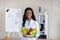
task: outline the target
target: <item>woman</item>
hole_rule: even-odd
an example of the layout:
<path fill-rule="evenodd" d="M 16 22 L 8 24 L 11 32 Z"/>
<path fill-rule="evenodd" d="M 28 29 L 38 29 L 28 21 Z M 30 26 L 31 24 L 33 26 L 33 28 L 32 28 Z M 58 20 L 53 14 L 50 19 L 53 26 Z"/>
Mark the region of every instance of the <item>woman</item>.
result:
<path fill-rule="evenodd" d="M 36 27 L 37 28 L 37 32 L 36 36 L 30 36 L 32 37 L 28 36 L 24 35 L 24 37 L 22 33 L 20 36 L 21 40 L 37 40 L 37 38 L 38 38 L 40 33 L 39 28 L 40 28 L 38 23 L 35 18 L 34 13 L 32 9 L 33 8 L 27 7 L 29 8 L 26 8 L 23 16 L 23 20 L 22 27 L 26 26 L 28 28 L 32 28 Z"/>

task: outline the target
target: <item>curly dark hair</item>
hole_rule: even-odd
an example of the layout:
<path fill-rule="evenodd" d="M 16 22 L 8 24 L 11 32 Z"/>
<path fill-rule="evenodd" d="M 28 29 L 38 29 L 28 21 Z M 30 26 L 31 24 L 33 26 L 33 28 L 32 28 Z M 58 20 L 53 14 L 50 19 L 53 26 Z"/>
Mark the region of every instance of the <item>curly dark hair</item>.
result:
<path fill-rule="evenodd" d="M 26 14 L 26 13 L 29 9 L 32 13 L 32 19 L 36 21 L 34 13 L 32 8 L 28 7 L 27 7 L 24 12 L 23 19 L 22 27 L 23 26 L 25 26 L 25 23 L 27 19 Z"/>

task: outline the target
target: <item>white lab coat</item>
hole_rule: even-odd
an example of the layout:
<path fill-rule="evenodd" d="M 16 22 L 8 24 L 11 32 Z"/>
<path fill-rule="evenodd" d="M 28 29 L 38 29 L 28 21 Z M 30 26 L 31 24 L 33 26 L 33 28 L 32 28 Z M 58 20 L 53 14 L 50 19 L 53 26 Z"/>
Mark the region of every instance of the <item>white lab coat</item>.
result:
<path fill-rule="evenodd" d="M 32 18 L 29 22 L 29 20 L 26 20 L 25 26 L 29 28 L 33 28 L 36 27 L 37 29 L 37 33 L 36 37 L 32 38 L 28 38 L 23 36 L 21 32 L 19 34 L 21 35 L 19 35 L 21 39 L 22 40 L 37 40 L 38 36 L 39 38 L 40 33 L 39 28 L 40 30 L 40 27 L 37 21 L 34 21 Z M 30 24 L 29 25 L 29 23 L 30 23 Z"/>

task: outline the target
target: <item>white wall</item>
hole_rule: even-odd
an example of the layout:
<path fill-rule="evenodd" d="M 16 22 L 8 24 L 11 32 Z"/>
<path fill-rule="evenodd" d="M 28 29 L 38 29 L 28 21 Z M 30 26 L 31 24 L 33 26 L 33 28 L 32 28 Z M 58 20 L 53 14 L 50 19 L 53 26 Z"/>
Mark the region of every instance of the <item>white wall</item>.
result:
<path fill-rule="evenodd" d="M 38 7 L 41 6 L 42 8 L 42 12 L 45 8 L 47 10 L 49 17 L 49 21 L 48 19 L 49 23 L 49 27 L 48 25 L 49 29 L 48 32 L 49 30 L 49 38 L 52 39 L 58 39 L 60 36 L 59 30 L 60 22 L 60 17 L 59 19 L 60 15 L 60 9 L 58 8 L 58 4 L 60 1 L 60 0 L 0 0 L 0 32 L 2 35 L 2 37 L 4 37 L 5 29 L 5 18 L 4 9 L 7 8 L 21 8 L 22 10 L 22 15 L 24 10 L 26 7 L 32 7 L 35 13 L 36 17 L 37 20 L 38 16 Z"/>

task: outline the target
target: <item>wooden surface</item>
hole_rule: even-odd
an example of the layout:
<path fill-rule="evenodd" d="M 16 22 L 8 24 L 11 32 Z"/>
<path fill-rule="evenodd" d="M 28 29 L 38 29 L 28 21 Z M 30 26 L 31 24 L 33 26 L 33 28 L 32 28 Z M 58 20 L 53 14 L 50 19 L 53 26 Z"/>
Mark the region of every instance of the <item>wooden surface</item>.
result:
<path fill-rule="evenodd" d="M 9 40 L 20 40 L 20 38 L 9 38 Z M 45 39 L 36 39 L 39 40 L 47 40 Z M 1 40 L 6 40 L 4 39 L 0 39 Z"/>
<path fill-rule="evenodd" d="M 18 39 L 8 39 L 11 40 L 20 40 Z M 36 39 L 39 40 L 48 40 L 46 39 Z M 50 40 L 58 40 L 56 39 L 47 39 Z M 0 40 L 4 40 L 5 39 L 0 39 Z"/>
<path fill-rule="evenodd" d="M 13 39 L 8 39 L 11 40 L 21 40 L 19 38 L 15 38 Z M 47 40 L 45 39 L 36 39 L 39 40 Z"/>
<path fill-rule="evenodd" d="M 36 39 L 39 40 L 59 40 L 57 39 Z M 14 38 L 12 39 L 8 39 L 11 40 L 21 40 L 18 38 Z M 0 40 L 4 40 L 5 39 L 0 39 Z"/>

